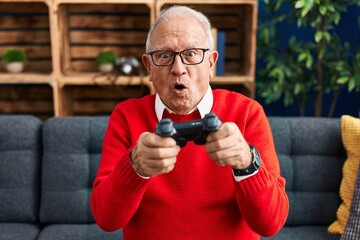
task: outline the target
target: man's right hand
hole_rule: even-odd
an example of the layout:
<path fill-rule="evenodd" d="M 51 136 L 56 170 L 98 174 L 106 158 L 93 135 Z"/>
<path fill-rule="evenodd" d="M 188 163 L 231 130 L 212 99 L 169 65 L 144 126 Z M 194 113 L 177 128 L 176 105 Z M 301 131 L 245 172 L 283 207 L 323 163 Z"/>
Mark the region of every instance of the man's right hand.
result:
<path fill-rule="evenodd" d="M 136 173 L 143 177 L 152 177 L 161 174 L 168 173 L 173 170 L 177 159 L 177 156 L 181 148 L 177 145 L 175 140 L 170 137 L 161 137 L 154 133 L 146 132 L 141 134 L 135 147 L 131 152 L 131 163 Z"/>

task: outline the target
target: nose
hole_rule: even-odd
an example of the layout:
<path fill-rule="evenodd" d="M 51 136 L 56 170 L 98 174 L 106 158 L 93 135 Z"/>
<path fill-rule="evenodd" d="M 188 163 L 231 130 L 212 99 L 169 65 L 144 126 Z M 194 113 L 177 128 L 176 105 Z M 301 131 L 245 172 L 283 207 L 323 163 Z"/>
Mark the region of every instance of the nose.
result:
<path fill-rule="evenodd" d="M 175 75 L 179 76 L 185 74 L 186 72 L 186 68 L 181 59 L 179 54 L 178 53 L 175 57 L 175 59 L 173 64 L 171 68 L 171 72 Z"/>

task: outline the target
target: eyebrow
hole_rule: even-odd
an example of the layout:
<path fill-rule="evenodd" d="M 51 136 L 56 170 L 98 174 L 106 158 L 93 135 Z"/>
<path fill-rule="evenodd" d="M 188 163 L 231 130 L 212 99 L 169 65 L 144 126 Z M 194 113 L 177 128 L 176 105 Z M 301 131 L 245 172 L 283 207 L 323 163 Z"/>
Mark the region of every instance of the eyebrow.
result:
<path fill-rule="evenodd" d="M 176 51 L 174 52 L 181 51 L 186 49 L 197 48 L 202 48 L 203 46 L 197 41 L 193 43 L 186 43 L 184 48 L 183 48 L 179 50 L 175 50 L 169 47 L 165 44 L 159 44 L 153 45 L 156 50 L 152 50 L 149 52 L 154 51 L 162 50 L 171 51 Z M 205 45 L 207 45 L 206 43 Z"/>
<path fill-rule="evenodd" d="M 157 51 L 165 51 L 178 52 L 189 49 L 197 48 L 201 48 L 203 47 L 193 46 L 189 46 L 185 47 L 179 50 L 176 50 L 165 47 L 163 48 L 158 48 L 160 49 L 150 51 L 150 52 Z"/>

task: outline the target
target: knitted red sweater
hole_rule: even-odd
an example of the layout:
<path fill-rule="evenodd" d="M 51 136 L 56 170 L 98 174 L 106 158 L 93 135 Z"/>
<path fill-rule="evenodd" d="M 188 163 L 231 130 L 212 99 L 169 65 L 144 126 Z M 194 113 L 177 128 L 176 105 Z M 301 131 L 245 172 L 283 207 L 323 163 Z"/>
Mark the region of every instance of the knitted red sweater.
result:
<path fill-rule="evenodd" d="M 220 90 L 214 90 L 214 103 L 212 111 L 218 115 L 223 122 L 235 122 L 247 141 L 257 147 L 261 155 L 263 163 L 257 174 L 239 182 L 234 181 L 231 167 L 218 167 L 209 158 L 204 146 L 199 146 L 189 141 L 180 151 L 174 170 L 168 174 L 164 174 L 148 179 L 141 178 L 134 171 L 130 163 L 129 152 L 134 146 L 141 133 L 145 131 L 153 132 L 158 121 L 154 109 L 155 96 L 151 95 L 140 99 L 132 99 L 118 104 L 110 118 L 104 141 L 100 166 L 94 184 L 94 189 L 91 199 L 91 207 L 97 224 L 105 231 L 112 231 L 122 228 L 125 240 L 149 239 L 162 240 L 176 239 L 187 240 L 241 239 L 246 240 L 259 239 L 259 235 L 268 236 L 273 235 L 281 229 L 285 222 L 288 212 L 288 200 L 284 189 L 285 181 L 280 175 L 279 164 L 274 147 L 273 140 L 269 125 L 262 108 L 258 103 L 237 93 Z M 190 120 L 177 115 L 178 120 Z"/>

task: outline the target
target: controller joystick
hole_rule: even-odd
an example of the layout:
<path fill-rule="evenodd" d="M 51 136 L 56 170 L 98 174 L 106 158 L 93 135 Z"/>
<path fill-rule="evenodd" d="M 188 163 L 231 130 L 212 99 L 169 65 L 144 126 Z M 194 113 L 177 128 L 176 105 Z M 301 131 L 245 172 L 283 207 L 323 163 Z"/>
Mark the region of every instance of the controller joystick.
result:
<path fill-rule="evenodd" d="M 188 141 L 194 141 L 194 144 L 201 145 L 206 143 L 206 138 L 210 132 L 213 132 L 218 130 L 222 123 L 216 114 L 212 113 L 207 113 L 203 119 L 196 120 L 184 122 L 174 122 L 170 119 L 166 118 L 167 119 L 162 119 L 156 127 L 155 132 L 158 135 L 164 137 L 172 137 L 177 143 L 180 147 L 184 147 Z"/>

